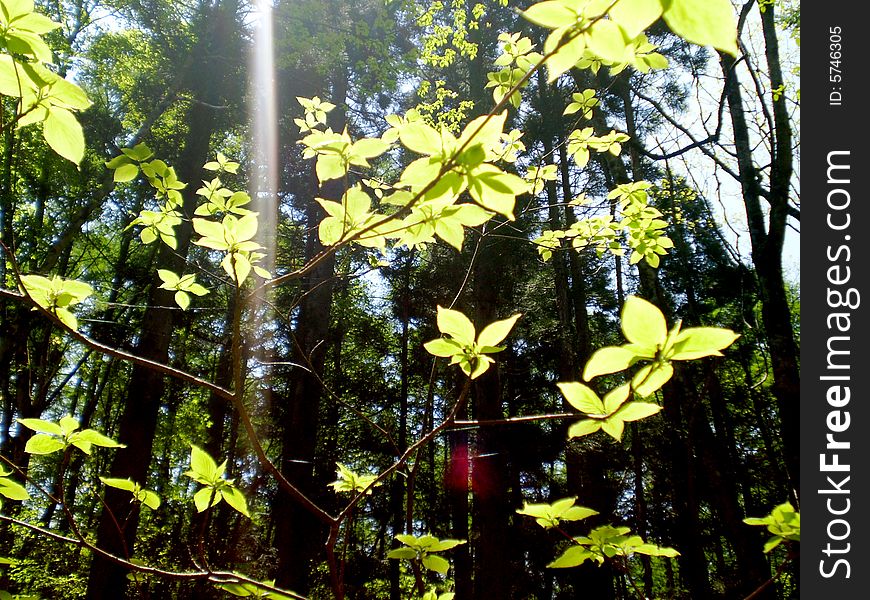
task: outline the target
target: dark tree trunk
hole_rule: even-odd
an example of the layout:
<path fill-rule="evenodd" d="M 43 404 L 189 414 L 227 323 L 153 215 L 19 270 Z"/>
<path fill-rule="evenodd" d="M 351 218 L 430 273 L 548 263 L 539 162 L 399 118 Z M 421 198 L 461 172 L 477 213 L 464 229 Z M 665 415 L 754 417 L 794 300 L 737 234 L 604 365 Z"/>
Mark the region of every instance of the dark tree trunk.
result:
<path fill-rule="evenodd" d="M 726 78 L 725 93 L 733 130 L 740 181 L 749 229 L 753 262 L 759 282 L 762 305 L 762 319 L 769 347 L 773 374 L 773 391 L 779 411 L 786 467 L 794 500 L 799 496 L 800 471 L 799 404 L 800 380 L 798 354 L 782 270 L 782 254 L 789 211 L 789 196 L 793 165 L 791 124 L 784 101 L 773 102 L 773 129 L 769 132 L 772 151 L 768 191 L 761 188 L 759 168 L 754 164 L 752 147 L 739 80 L 734 70 L 735 58 L 720 53 L 720 63 Z M 761 16 L 771 88 L 783 85 L 774 12 L 770 6 Z M 766 222 L 762 205 L 763 197 L 769 202 L 769 212 Z"/>
<path fill-rule="evenodd" d="M 287 479 L 310 497 L 319 494 L 313 480 L 323 386 L 322 379 L 328 347 L 334 289 L 335 254 L 324 255 L 302 281 L 302 294 L 294 340 L 294 360 L 306 368 L 297 370 L 282 408 L 283 413 L 281 470 Z M 283 507 L 276 516 L 275 543 L 278 553 L 277 585 L 303 593 L 309 588 L 309 566 L 325 539 L 325 532 L 318 522 L 286 492 L 278 491 L 277 506 Z M 319 241 L 317 224 L 327 215 L 311 196 L 306 206 L 306 220 L 308 231 L 304 254 L 307 263 L 319 255 L 325 248 Z M 340 132 L 346 125 L 345 106 L 348 82 L 346 69 L 339 67 L 334 75 L 332 102 L 338 106 L 330 114 L 330 128 Z M 344 190 L 341 180 L 330 180 L 321 186 L 318 196 L 340 202 Z"/>

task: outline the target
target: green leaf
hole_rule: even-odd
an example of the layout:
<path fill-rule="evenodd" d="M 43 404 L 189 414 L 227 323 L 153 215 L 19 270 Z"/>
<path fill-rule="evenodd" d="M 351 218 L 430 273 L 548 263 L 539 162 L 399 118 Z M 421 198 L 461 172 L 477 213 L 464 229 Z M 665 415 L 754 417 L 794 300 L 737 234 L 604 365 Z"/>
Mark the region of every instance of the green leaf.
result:
<path fill-rule="evenodd" d="M 416 558 L 417 554 L 415 550 L 411 548 L 407 547 L 401 547 L 389 551 L 386 556 L 390 559 L 412 559 Z"/>
<path fill-rule="evenodd" d="M 190 302 L 190 296 L 186 292 L 182 291 L 177 291 L 174 296 L 174 299 L 176 303 L 182 310 L 186 310 L 189 306 Z"/>
<path fill-rule="evenodd" d="M 136 164 L 128 163 L 120 166 L 114 172 L 113 178 L 116 183 L 127 182 L 135 179 L 139 172 L 139 168 Z"/>
<path fill-rule="evenodd" d="M 143 490 L 142 493 L 143 497 L 141 499 L 142 504 L 148 507 L 152 510 L 157 510 L 161 504 L 161 500 L 156 493 L 150 490 Z"/>
<path fill-rule="evenodd" d="M 85 145 L 83 130 L 73 114 L 67 109 L 54 106 L 49 109 L 47 117 L 43 123 L 43 135 L 45 140 L 56 153 L 76 164 L 79 165 L 84 155 Z"/>
<path fill-rule="evenodd" d="M 586 48 L 586 37 L 583 35 L 577 35 L 559 49 L 556 53 L 548 58 L 546 62 L 548 70 L 548 82 L 552 82 L 576 65 L 584 55 Z M 555 36 L 560 32 L 556 31 L 550 37 Z"/>
<path fill-rule="evenodd" d="M 215 491 L 213 487 L 207 486 L 195 493 L 193 498 L 195 506 L 198 512 L 202 512 L 211 506 L 213 506 L 220 502 L 221 498 L 221 495 Z M 208 504 L 211 499 L 211 505 Z"/>
<path fill-rule="evenodd" d="M 439 306 L 437 308 L 437 324 L 440 331 L 451 336 L 458 343 L 462 345 L 470 345 L 474 343 L 475 339 L 475 328 L 471 321 L 461 312 Z"/>
<path fill-rule="evenodd" d="M 625 31 L 629 39 L 633 39 L 641 33 L 661 15 L 663 10 L 662 0 L 619 0 L 608 12 L 609 16 Z"/>
<path fill-rule="evenodd" d="M 731 345 L 740 336 L 729 329 L 710 327 L 696 327 L 682 330 L 674 343 L 673 353 L 669 358 L 673 360 L 691 360 L 708 356 L 721 356 L 721 350 Z"/>
<path fill-rule="evenodd" d="M 419 546 L 419 539 L 415 536 L 408 534 L 398 534 L 394 537 L 402 543 L 409 546 Z"/>
<path fill-rule="evenodd" d="M 53 21 L 46 16 L 35 12 L 31 12 L 22 16 L 14 21 L 14 27 L 17 29 L 25 30 L 35 34 L 41 35 L 49 32 L 61 27 L 61 24 Z"/>
<path fill-rule="evenodd" d="M 486 326 L 480 333 L 477 340 L 478 346 L 496 346 L 505 339 L 512 329 L 517 320 L 522 315 L 518 313 L 506 319 L 494 322 Z"/>
<path fill-rule="evenodd" d="M 250 518 L 245 497 L 241 491 L 234 487 L 225 487 L 220 489 L 220 496 L 233 508 L 240 513 L 249 518 Z"/>
<path fill-rule="evenodd" d="M 630 384 L 624 384 L 612 390 L 605 395 L 603 399 L 605 414 L 609 415 L 615 412 L 627 399 L 629 394 L 630 388 Z"/>
<path fill-rule="evenodd" d="M 451 549 L 457 546 L 462 545 L 467 543 L 467 540 L 446 539 L 438 540 L 427 548 L 427 552 L 439 552 Z"/>
<path fill-rule="evenodd" d="M 61 440 L 55 437 L 39 433 L 31 437 L 28 441 L 25 447 L 25 452 L 30 454 L 41 455 L 50 454 L 65 447 L 65 443 Z"/>
<path fill-rule="evenodd" d="M 561 515 L 559 519 L 569 521 L 575 521 L 580 520 L 599 514 L 597 510 L 581 506 L 572 506 L 566 510 Z"/>
<path fill-rule="evenodd" d="M 601 422 L 601 429 L 616 440 L 620 442 L 624 429 L 624 421 L 615 416 Z"/>
<path fill-rule="evenodd" d="M 602 416 L 606 415 L 606 410 L 601 400 L 593 390 L 584 384 L 577 382 L 568 382 L 564 383 L 558 383 L 557 385 L 568 402 L 575 408 L 584 413 L 589 415 Z"/>
<path fill-rule="evenodd" d="M 424 555 L 421 560 L 424 567 L 430 570 L 443 574 L 447 573 L 449 569 L 449 562 L 442 557 L 434 555 Z"/>
<path fill-rule="evenodd" d="M 462 353 L 463 349 L 458 343 L 451 339 L 445 338 L 438 338 L 424 343 L 424 348 L 432 355 L 440 357 L 447 357 Z"/>
<path fill-rule="evenodd" d="M 204 482 L 215 483 L 218 476 L 218 466 L 214 459 L 206 452 L 195 445 L 191 445 L 191 459 L 190 468 L 191 472 L 197 475 Z"/>
<path fill-rule="evenodd" d="M 622 29 L 612 20 L 599 20 L 591 29 L 587 34 L 587 44 L 590 50 L 598 56 L 607 61 L 616 63 L 622 61 L 624 57 L 628 40 L 625 39 Z"/>
<path fill-rule="evenodd" d="M 577 13 L 569 9 L 564 3 L 556 0 L 550 0 L 534 4 L 520 14 L 528 21 L 550 29 L 554 29 L 573 24 L 577 19 Z"/>
<path fill-rule="evenodd" d="M 34 431 L 42 433 L 47 433 L 60 436 L 64 435 L 63 428 L 58 424 L 41 419 L 33 418 L 20 418 L 16 420 L 22 425 Z"/>
<path fill-rule="evenodd" d="M 13 57 L 6 54 L 0 54 L 0 95 L 12 97 L 20 97 L 22 94 L 22 87 L 26 91 L 33 86 L 26 73 L 20 69 L 17 62 Z"/>
<path fill-rule="evenodd" d="M 569 427 L 568 434 L 569 438 L 581 437 L 598 431 L 602 426 L 603 421 L 592 419 L 584 419 L 573 424 Z"/>
<path fill-rule="evenodd" d="M 87 443 L 102 447 L 117 448 L 124 448 L 126 445 L 119 443 L 99 432 L 93 429 L 86 429 L 82 431 L 75 433 L 70 437 L 70 441 L 83 441 Z"/>
<path fill-rule="evenodd" d="M 712 46 L 736 57 L 738 53 L 734 8 L 729 0 L 666 0 L 663 18 L 674 33 L 691 42 L 704 46 Z"/>
<path fill-rule="evenodd" d="M 654 349 L 663 344 L 667 335 L 667 328 L 664 316 L 660 310 L 648 301 L 636 296 L 629 296 L 626 300 L 621 313 L 621 325 L 623 333 L 628 341 L 642 347 Z"/>
<path fill-rule="evenodd" d="M 636 393 L 642 397 L 647 397 L 662 387 L 673 376 L 673 368 L 671 364 L 667 363 L 657 363 L 652 365 L 647 365 L 638 371 L 632 379 L 632 385 Z"/>
<path fill-rule="evenodd" d="M 420 154 L 427 155 L 432 155 L 440 153 L 442 149 L 442 145 L 441 136 L 438 131 L 423 122 L 416 121 L 402 125 L 399 131 L 400 142 L 409 149 Z"/>
<path fill-rule="evenodd" d="M 14 501 L 24 501 L 31 497 L 24 486 L 8 478 L 0 478 L 0 495 Z"/>
<path fill-rule="evenodd" d="M 663 408 L 657 404 L 635 401 L 623 405 L 612 417 L 626 422 L 635 421 L 648 417 L 657 413 Z"/>
<path fill-rule="evenodd" d="M 609 346 L 596 350 L 584 367 L 583 378 L 586 382 L 598 376 L 618 372 L 626 369 L 636 362 L 638 358 L 637 354 L 631 350 L 623 347 L 613 346 Z"/>
<path fill-rule="evenodd" d="M 676 549 L 668 547 L 662 547 L 646 543 L 633 547 L 633 552 L 653 556 L 661 556 L 671 558 L 679 556 L 680 554 Z"/>
<path fill-rule="evenodd" d="M 595 555 L 582 546 L 573 546 L 568 548 L 565 552 L 554 561 L 547 565 L 548 568 L 569 568 L 578 566 L 587 560 L 593 559 Z"/>
<path fill-rule="evenodd" d="M 80 424 L 78 420 L 69 415 L 66 415 L 60 419 L 59 424 L 63 432 L 63 435 L 68 435 L 79 428 Z"/>
<path fill-rule="evenodd" d="M 99 478 L 105 485 L 126 491 L 133 492 L 139 487 L 131 479 L 109 478 L 100 476 Z"/>

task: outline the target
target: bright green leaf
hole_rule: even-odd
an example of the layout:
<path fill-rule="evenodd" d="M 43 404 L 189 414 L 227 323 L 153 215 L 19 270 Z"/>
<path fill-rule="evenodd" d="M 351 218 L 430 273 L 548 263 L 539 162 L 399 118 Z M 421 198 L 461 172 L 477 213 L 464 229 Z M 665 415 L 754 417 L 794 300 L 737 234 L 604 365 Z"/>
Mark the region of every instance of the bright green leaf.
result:
<path fill-rule="evenodd" d="M 598 376 L 618 372 L 626 369 L 632 365 L 638 358 L 637 354 L 631 350 L 623 347 L 609 346 L 596 350 L 586 364 L 583 373 L 583 379 L 589 381 Z"/>
<path fill-rule="evenodd" d="M 737 57 L 738 52 L 734 8 L 729 0 L 668 0 L 665 4 L 663 18 L 674 33 L 691 42 L 704 46 L 711 46 Z"/>
<path fill-rule="evenodd" d="M 451 336 L 458 343 L 462 345 L 469 345 L 473 343 L 475 339 L 475 328 L 471 321 L 461 312 L 439 306 L 437 308 L 437 324 L 440 331 Z"/>
<path fill-rule="evenodd" d="M 573 424 L 569 427 L 568 434 L 569 438 L 581 437 L 598 431 L 602 426 L 603 421 L 595 419 L 584 419 Z"/>
<path fill-rule="evenodd" d="M 43 124 L 43 135 L 45 140 L 56 153 L 78 165 L 83 158 L 85 147 L 84 135 L 80 124 L 69 110 L 58 107 L 51 107 Z"/>
<path fill-rule="evenodd" d="M 424 555 L 421 560 L 424 567 L 430 570 L 443 574 L 449 570 L 449 562 L 442 557 L 433 555 Z"/>
<path fill-rule="evenodd" d="M 721 350 L 731 345 L 739 336 L 729 329 L 710 327 L 696 327 L 682 330 L 674 343 L 673 353 L 669 358 L 673 360 L 690 360 L 708 356 L 719 356 Z"/>
<path fill-rule="evenodd" d="M 249 518 L 250 518 L 245 497 L 241 491 L 234 487 L 225 487 L 220 490 L 221 497 L 233 508 L 240 513 Z"/>
<path fill-rule="evenodd" d="M 42 433 L 47 433 L 59 436 L 63 436 L 64 434 L 63 428 L 58 424 L 41 419 L 33 418 L 20 418 L 16 420 L 22 425 L 34 431 Z"/>
<path fill-rule="evenodd" d="M 563 554 L 551 563 L 546 566 L 549 568 L 569 568 L 578 566 L 587 560 L 593 559 L 594 555 L 588 550 L 581 546 L 571 546 Z"/>
<path fill-rule="evenodd" d="M 30 454 L 43 455 L 52 453 L 65 447 L 65 443 L 58 438 L 39 433 L 33 436 L 29 439 L 25 447 L 25 452 Z"/>
<path fill-rule="evenodd" d="M 621 325 L 623 333 L 628 341 L 643 347 L 654 349 L 663 344 L 667 335 L 667 328 L 665 319 L 661 311 L 651 303 L 637 296 L 629 296 L 626 300 L 621 313 Z"/>
<path fill-rule="evenodd" d="M 657 413 L 663 408 L 657 404 L 635 401 L 623 405 L 612 417 L 626 422 L 635 421 L 648 417 Z"/>
<path fill-rule="evenodd" d="M 496 346 L 505 339 L 512 329 L 517 320 L 522 315 L 518 313 L 506 319 L 494 322 L 486 326 L 480 333 L 477 340 L 478 346 Z"/>
<path fill-rule="evenodd" d="M 576 409 L 588 415 L 600 416 L 604 416 L 606 412 L 604 405 L 596 393 L 590 387 L 578 382 L 557 383 L 557 385 L 568 402 Z"/>

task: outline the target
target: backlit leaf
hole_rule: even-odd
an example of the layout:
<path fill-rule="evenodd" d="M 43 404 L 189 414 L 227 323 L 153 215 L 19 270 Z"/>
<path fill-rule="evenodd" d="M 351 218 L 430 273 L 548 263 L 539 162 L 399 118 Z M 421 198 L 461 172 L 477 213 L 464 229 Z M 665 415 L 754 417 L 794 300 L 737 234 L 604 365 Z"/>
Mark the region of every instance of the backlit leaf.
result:
<path fill-rule="evenodd" d="M 21 418 L 16 420 L 22 425 L 36 432 L 53 434 L 60 436 L 64 435 L 63 428 L 58 424 L 38 418 Z"/>
<path fill-rule="evenodd" d="M 731 345 L 739 336 L 729 329 L 710 327 L 696 327 L 682 330 L 674 343 L 674 354 L 668 357 L 672 360 L 690 360 L 712 355 L 717 356 L 722 355 L 719 351 Z"/>
<path fill-rule="evenodd" d="M 576 409 L 586 414 L 592 415 L 603 416 L 606 414 L 604 405 L 596 393 L 590 387 L 578 382 L 567 382 L 565 383 L 558 383 L 557 385 L 568 402 Z"/>
<path fill-rule="evenodd" d="M 691 42 L 704 46 L 708 45 L 728 53 L 734 56 L 738 54 L 734 8 L 729 0 L 669 0 L 665 5 L 663 17 L 666 22 L 673 32 Z"/>
<path fill-rule="evenodd" d="M 443 574 L 449 570 L 449 562 L 442 557 L 434 555 L 424 555 L 421 560 L 424 567 L 430 570 Z"/>
<path fill-rule="evenodd" d="M 583 375 L 583 379 L 588 381 L 598 376 L 617 372 L 626 369 L 633 364 L 638 358 L 636 353 L 626 348 L 615 346 L 610 346 L 596 350 L 584 367 Z"/>
<path fill-rule="evenodd" d="M 69 110 L 58 107 L 52 107 L 49 111 L 47 117 L 43 123 L 43 135 L 45 140 L 56 153 L 78 165 L 83 158 L 85 147 L 84 135 L 80 124 Z"/>
<path fill-rule="evenodd" d="M 667 328 L 664 316 L 660 310 L 648 301 L 636 296 L 629 296 L 626 300 L 621 313 L 621 325 L 623 333 L 628 341 L 643 347 L 654 348 L 664 343 L 667 333 Z"/>
<path fill-rule="evenodd" d="M 438 327 L 441 332 L 449 335 L 461 345 L 469 345 L 473 343 L 475 339 L 475 328 L 471 321 L 461 312 L 437 306 L 437 323 Z"/>
<path fill-rule="evenodd" d="M 578 566 L 587 560 L 595 558 L 589 550 L 581 546 L 572 546 L 554 561 L 547 565 L 548 568 L 569 568 Z"/>
<path fill-rule="evenodd" d="M 591 434 L 601 429 L 603 421 L 591 419 L 584 419 L 573 424 L 569 427 L 568 434 L 568 438 L 580 437 Z"/>
<path fill-rule="evenodd" d="M 496 346 L 504 340 L 510 332 L 518 319 L 520 318 L 521 314 L 517 313 L 506 319 L 493 322 L 485 327 L 480 333 L 477 340 L 478 346 Z"/>
<path fill-rule="evenodd" d="M 25 447 L 25 452 L 30 454 L 43 455 L 52 453 L 65 447 L 64 442 L 55 437 L 39 433 L 31 437 L 28 441 Z"/>

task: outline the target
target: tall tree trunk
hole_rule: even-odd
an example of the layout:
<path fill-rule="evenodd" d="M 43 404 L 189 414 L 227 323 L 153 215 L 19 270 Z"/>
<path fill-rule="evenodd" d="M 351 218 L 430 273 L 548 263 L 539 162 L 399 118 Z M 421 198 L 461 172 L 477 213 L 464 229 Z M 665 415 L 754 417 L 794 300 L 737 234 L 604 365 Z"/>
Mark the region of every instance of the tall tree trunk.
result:
<path fill-rule="evenodd" d="M 762 305 L 762 320 L 769 347 L 773 374 L 773 391 L 779 411 L 786 467 L 794 500 L 799 496 L 800 471 L 799 404 L 800 380 L 798 356 L 782 269 L 782 254 L 789 211 L 789 193 L 793 170 L 792 135 L 791 125 L 784 100 L 773 102 L 773 119 L 770 144 L 772 151 L 768 191 L 761 188 L 759 169 L 754 162 L 752 146 L 739 79 L 736 72 L 725 78 L 725 93 L 733 131 L 740 180 L 752 248 L 752 258 L 758 279 Z M 771 88 L 783 85 L 774 10 L 770 5 L 761 16 Z M 721 52 L 720 62 L 723 73 L 728 74 L 735 69 L 735 59 Z M 769 202 L 769 211 L 766 224 L 762 201 L 763 196 Z"/>
<path fill-rule="evenodd" d="M 294 354 L 295 361 L 307 368 L 297 370 L 283 408 L 281 472 L 304 493 L 317 494 L 313 479 L 321 402 L 323 393 L 322 378 L 327 351 L 334 290 L 335 254 L 329 253 L 304 278 L 296 330 Z M 275 540 L 278 556 L 277 584 L 303 593 L 309 588 L 309 566 L 324 539 L 323 530 L 310 514 L 284 491 L 278 491 L 277 506 L 287 507 L 276 516 Z M 334 71 L 331 101 L 338 107 L 329 114 L 329 125 L 335 131 L 342 131 L 346 124 L 345 106 L 347 101 L 348 75 L 343 65 Z M 327 215 L 312 196 L 305 207 L 308 230 L 304 254 L 307 263 L 326 249 L 319 241 L 317 224 Z M 341 180 L 329 180 L 321 186 L 318 196 L 340 202 L 344 191 Z"/>

